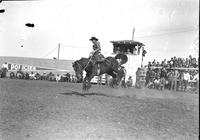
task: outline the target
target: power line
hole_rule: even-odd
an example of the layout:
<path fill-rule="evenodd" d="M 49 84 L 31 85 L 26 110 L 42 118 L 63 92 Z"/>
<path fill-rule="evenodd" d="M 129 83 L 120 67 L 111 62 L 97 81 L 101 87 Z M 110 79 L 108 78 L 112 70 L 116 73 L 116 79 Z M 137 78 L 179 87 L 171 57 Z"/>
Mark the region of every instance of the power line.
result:
<path fill-rule="evenodd" d="M 88 48 L 86 47 L 74 46 L 72 45 L 60 44 L 60 47 L 63 48 L 80 48 L 78 49 L 83 48 Z M 51 54 L 55 51 L 57 51 L 58 47 L 57 45 L 56 47 L 51 50 L 45 55 L 42 57 L 40 58 L 45 58 Z"/>
<path fill-rule="evenodd" d="M 138 37 L 136 35 L 136 38 L 141 38 L 150 37 L 162 36 L 166 36 L 174 34 L 182 33 L 187 32 L 191 32 L 196 30 L 194 29 L 187 29 L 187 30 L 173 31 L 168 32 L 164 33 L 157 34 L 149 35 L 144 36 L 146 35 L 142 36 L 138 36 Z"/>
<path fill-rule="evenodd" d="M 60 47 L 69 48 L 89 48 L 85 46 L 82 46 L 84 47 L 70 45 L 63 44 L 59 44 L 62 46 Z"/>
<path fill-rule="evenodd" d="M 45 55 L 41 58 L 46 58 L 48 56 L 56 50 L 57 50 L 57 46 L 54 48 Z"/>

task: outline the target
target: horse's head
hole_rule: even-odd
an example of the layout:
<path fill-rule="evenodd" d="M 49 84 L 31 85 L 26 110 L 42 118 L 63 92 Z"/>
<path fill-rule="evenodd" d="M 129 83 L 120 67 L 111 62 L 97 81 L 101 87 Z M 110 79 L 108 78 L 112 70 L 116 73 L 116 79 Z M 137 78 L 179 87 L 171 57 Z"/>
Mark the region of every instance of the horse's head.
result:
<path fill-rule="evenodd" d="M 83 68 L 79 61 L 78 60 L 74 62 L 73 61 L 72 65 L 75 72 L 76 76 L 78 80 L 78 81 L 82 81 L 83 77 Z"/>

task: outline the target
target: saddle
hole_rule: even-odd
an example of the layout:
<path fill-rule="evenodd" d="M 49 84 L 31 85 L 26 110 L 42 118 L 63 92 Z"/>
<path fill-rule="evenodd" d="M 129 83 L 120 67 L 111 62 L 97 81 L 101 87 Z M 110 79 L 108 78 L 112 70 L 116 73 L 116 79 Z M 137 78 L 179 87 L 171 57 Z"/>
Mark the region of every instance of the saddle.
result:
<path fill-rule="evenodd" d="M 99 54 L 93 55 L 91 59 L 93 64 L 100 64 L 104 62 L 105 58 L 100 52 Z"/>

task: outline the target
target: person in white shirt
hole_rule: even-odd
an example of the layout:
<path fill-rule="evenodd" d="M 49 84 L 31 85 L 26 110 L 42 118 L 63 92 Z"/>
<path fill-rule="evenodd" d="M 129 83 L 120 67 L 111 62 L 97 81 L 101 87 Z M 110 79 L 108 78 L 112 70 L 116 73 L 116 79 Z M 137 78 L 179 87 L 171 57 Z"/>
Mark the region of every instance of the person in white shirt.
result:
<path fill-rule="evenodd" d="M 61 79 L 61 75 L 59 74 L 57 74 L 56 78 L 56 82 L 59 82 Z"/>
<path fill-rule="evenodd" d="M 4 68 L 8 70 L 8 65 L 6 61 L 3 65 L 2 63 L 2 70 Z"/>
<path fill-rule="evenodd" d="M 36 78 L 34 73 L 32 71 L 29 75 L 29 76 L 31 80 L 35 80 Z"/>
<path fill-rule="evenodd" d="M 183 75 L 183 81 L 184 87 L 184 91 L 186 91 L 188 84 L 189 79 L 190 81 L 190 75 L 188 71 L 186 70 Z"/>
<path fill-rule="evenodd" d="M 161 79 L 157 78 L 154 80 L 154 88 L 157 89 L 159 88 L 160 80 Z"/>

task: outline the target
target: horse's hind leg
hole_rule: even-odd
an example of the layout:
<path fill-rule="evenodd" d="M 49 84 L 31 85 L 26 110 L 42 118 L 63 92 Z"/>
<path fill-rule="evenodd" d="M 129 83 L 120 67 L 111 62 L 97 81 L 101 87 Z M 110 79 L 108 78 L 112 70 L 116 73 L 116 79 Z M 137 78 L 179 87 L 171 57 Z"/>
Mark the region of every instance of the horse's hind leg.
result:
<path fill-rule="evenodd" d="M 112 78 L 112 82 L 111 87 L 113 87 L 113 89 L 116 84 L 116 81 L 115 83 L 117 76 L 114 72 L 109 72 L 111 73 L 107 73 L 112 76 L 113 80 Z"/>

